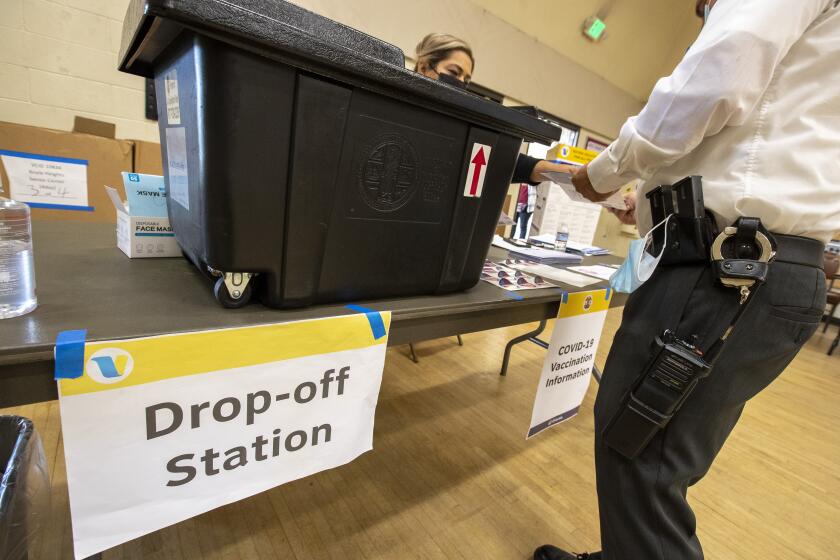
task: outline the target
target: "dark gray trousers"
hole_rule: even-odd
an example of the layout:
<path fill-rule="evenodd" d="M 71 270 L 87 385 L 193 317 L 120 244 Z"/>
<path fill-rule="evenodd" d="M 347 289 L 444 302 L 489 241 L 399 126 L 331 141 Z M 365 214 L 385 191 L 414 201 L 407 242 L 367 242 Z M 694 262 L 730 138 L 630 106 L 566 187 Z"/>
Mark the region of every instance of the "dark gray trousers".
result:
<path fill-rule="evenodd" d="M 723 332 L 737 310 L 738 290 L 722 287 L 712 279 L 709 265 L 660 266 L 651 279 L 629 297 L 621 324 L 608 357 L 595 406 L 595 450 L 603 560 L 701 560 L 704 554 L 696 534 L 696 519 L 686 499 L 687 489 L 705 475 L 738 420 L 746 402 L 769 385 L 783 371 L 817 327 L 825 305 L 825 278 L 821 269 L 779 262 L 772 264 L 768 278 L 737 325 L 710 376 L 700 382 L 681 410 L 635 460 L 627 460 L 604 444 L 601 434 L 628 390 L 646 366 L 654 336 L 670 328 L 686 339 L 693 334 L 700 335 L 700 347 L 706 349 Z"/>

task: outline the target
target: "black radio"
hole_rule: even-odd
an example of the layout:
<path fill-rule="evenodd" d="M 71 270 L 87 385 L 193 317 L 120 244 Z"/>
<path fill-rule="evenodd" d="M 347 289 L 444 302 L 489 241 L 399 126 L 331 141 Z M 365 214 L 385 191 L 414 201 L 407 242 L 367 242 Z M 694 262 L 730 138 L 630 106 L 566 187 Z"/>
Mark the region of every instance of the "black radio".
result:
<path fill-rule="evenodd" d="M 604 440 L 609 446 L 629 459 L 635 458 L 660 429 L 664 428 L 694 389 L 698 381 L 710 374 L 711 366 L 693 344 L 679 339 L 670 331 L 666 331 L 656 338 L 657 351 L 646 369 L 626 395 L 618 412 L 610 421 L 603 433 Z"/>

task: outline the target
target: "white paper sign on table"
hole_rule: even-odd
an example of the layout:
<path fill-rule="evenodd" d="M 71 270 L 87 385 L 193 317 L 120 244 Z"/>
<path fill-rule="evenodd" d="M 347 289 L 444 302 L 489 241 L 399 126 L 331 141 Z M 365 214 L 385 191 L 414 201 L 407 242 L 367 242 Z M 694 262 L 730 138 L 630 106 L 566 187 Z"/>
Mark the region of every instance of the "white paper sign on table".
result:
<path fill-rule="evenodd" d="M 512 259 L 504 262 L 509 267 L 526 272 L 531 274 L 577 287 L 583 287 L 600 282 L 596 279 L 593 279 L 587 276 L 577 274 L 566 269 L 554 267 L 549 265 L 529 263 Z"/>
<path fill-rule="evenodd" d="M 93 211 L 88 205 L 87 160 L 42 155 L 4 150 L 0 150 L 0 158 L 9 180 L 9 196 L 16 201 L 26 203 L 33 207 L 74 210 Z"/>
<path fill-rule="evenodd" d="M 585 265 L 581 266 L 569 267 L 569 269 L 590 276 L 603 280 L 609 281 L 609 280 L 618 269 L 604 265 Z"/>
<path fill-rule="evenodd" d="M 612 296 L 612 290 L 606 289 L 565 294 L 561 304 L 537 390 L 527 438 L 531 438 L 554 425 L 575 416 L 578 412 L 589 385 L 603 326 Z"/>
<path fill-rule="evenodd" d="M 383 369 L 390 313 L 367 312 L 359 314 L 299 322 L 107 342 L 63 344 L 60 336 L 56 348 L 57 370 L 68 371 L 66 355 L 77 361 L 81 377 L 59 379 L 60 404 L 76 559 L 84 558 L 148 533 L 296 479 L 348 463 L 372 447 L 374 417 Z"/>

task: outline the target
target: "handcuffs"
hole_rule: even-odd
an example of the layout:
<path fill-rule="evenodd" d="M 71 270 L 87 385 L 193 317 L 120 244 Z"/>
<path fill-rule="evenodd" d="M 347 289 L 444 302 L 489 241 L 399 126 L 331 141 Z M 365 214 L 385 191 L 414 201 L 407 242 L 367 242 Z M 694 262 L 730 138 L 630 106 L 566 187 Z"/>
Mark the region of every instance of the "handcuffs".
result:
<path fill-rule="evenodd" d="M 776 256 L 774 242 L 769 235 L 759 230 L 760 222 L 757 218 L 740 218 L 735 225 L 727 227 L 715 238 L 710 251 L 713 270 L 723 286 L 740 289 L 741 297 L 740 304 L 744 304 L 750 294 L 751 289 L 757 284 L 761 284 L 766 280 L 769 264 Z M 734 258 L 724 256 L 725 244 L 731 240 L 735 241 Z M 760 252 L 756 257 L 754 253 L 756 246 Z"/>

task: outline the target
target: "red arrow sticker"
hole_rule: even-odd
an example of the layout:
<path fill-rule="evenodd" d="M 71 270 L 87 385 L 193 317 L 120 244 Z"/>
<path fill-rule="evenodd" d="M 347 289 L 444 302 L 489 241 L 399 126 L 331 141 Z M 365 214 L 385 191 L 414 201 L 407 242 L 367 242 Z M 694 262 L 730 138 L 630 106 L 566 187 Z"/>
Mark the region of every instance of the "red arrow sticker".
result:
<path fill-rule="evenodd" d="M 470 157 L 468 161 L 468 169 L 464 192 L 464 197 L 480 197 L 482 193 L 487 167 L 489 164 L 492 147 L 486 145 L 475 143 L 473 145 Z"/>

